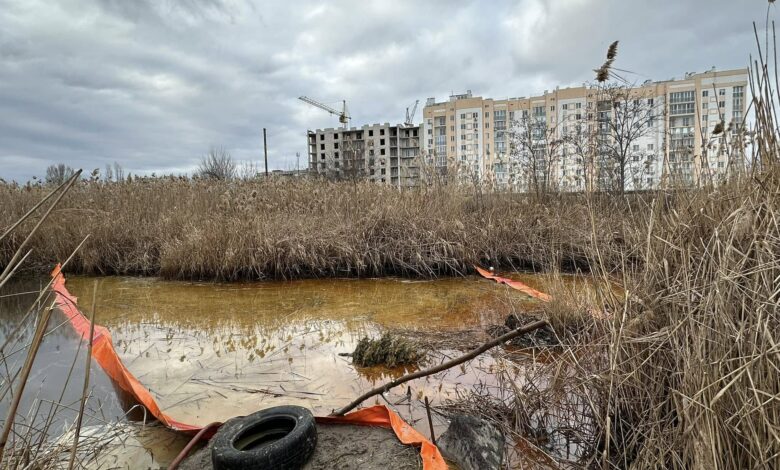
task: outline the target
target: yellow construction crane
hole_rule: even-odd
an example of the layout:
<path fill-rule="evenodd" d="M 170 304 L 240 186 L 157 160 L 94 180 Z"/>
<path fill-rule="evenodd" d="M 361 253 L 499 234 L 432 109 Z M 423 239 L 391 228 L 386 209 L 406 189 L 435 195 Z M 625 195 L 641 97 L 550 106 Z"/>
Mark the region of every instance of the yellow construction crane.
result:
<path fill-rule="evenodd" d="M 343 106 L 341 111 L 335 109 L 318 101 L 313 99 L 306 96 L 300 96 L 299 99 L 311 105 L 319 108 L 324 110 L 328 112 L 332 115 L 338 115 L 339 121 L 342 125 L 342 127 L 347 128 L 351 117 L 348 112 L 346 102 L 347 101 L 343 100 L 342 101 Z"/>
<path fill-rule="evenodd" d="M 411 112 L 409 107 L 406 108 L 406 116 L 405 125 L 408 126 L 414 126 L 414 116 L 419 103 L 419 99 L 418 101 L 417 99 L 411 108 Z"/>

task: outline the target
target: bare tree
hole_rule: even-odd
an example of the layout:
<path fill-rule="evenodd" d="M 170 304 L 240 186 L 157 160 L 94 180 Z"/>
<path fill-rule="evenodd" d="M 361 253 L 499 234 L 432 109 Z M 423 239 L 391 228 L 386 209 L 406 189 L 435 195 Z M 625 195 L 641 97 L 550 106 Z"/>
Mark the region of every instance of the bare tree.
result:
<path fill-rule="evenodd" d="M 69 166 L 61 163 L 55 165 L 51 165 L 47 168 L 45 180 L 47 184 L 54 185 L 59 185 L 66 181 L 74 174 L 75 170 Z"/>
<path fill-rule="evenodd" d="M 561 133 L 561 149 L 563 166 L 574 171 L 572 175 L 563 175 L 565 182 L 571 190 L 589 192 L 594 190 L 594 173 L 596 157 L 598 151 L 596 127 L 592 121 L 592 110 L 587 108 L 587 114 L 581 114 L 580 118 L 575 120 L 564 127 Z"/>
<path fill-rule="evenodd" d="M 352 132 L 342 132 L 341 162 L 335 161 L 334 166 L 339 165 L 337 173 L 337 178 L 356 182 L 364 179 L 369 171 L 369 167 L 374 167 L 375 163 L 373 158 L 366 159 L 366 145 L 363 139 L 363 131 L 360 130 Z"/>
<path fill-rule="evenodd" d="M 202 159 L 197 172 L 199 176 L 206 179 L 223 180 L 230 180 L 235 178 L 237 169 L 235 163 L 229 153 L 223 147 L 216 147 L 211 149 Z"/>
<path fill-rule="evenodd" d="M 634 178 L 644 165 L 646 158 L 642 158 L 641 150 L 635 148 L 642 138 L 657 132 L 659 113 L 659 106 L 654 97 L 644 92 L 642 88 L 616 84 L 608 84 L 599 87 L 596 106 L 597 116 L 596 120 L 597 126 L 596 143 L 597 147 L 596 166 L 598 189 L 622 193 L 626 190 L 628 178 Z"/>
<path fill-rule="evenodd" d="M 237 177 L 243 180 L 250 180 L 256 178 L 262 174 L 262 170 L 259 165 L 259 164 L 251 160 L 244 160 L 237 168 L 236 173 Z"/>
<path fill-rule="evenodd" d="M 532 116 L 525 113 L 518 119 L 511 121 L 509 134 L 510 146 L 507 164 L 510 177 L 510 185 L 522 191 L 528 191 L 540 196 L 552 190 L 555 184 L 554 171 L 559 147 L 563 141 L 556 134 L 556 126 L 548 125 L 544 105 L 533 108 Z"/>
<path fill-rule="evenodd" d="M 125 178 L 124 174 L 124 170 L 122 166 L 116 162 L 114 162 L 113 167 L 113 174 L 115 181 L 119 182 L 123 182 Z"/>

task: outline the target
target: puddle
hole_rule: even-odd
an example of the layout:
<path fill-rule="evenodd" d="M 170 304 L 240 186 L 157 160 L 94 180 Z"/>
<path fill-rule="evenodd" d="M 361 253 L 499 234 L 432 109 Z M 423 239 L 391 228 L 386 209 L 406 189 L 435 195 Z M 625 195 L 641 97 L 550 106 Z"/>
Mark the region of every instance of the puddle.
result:
<path fill-rule="evenodd" d="M 163 410 L 177 420 L 200 425 L 280 404 L 296 404 L 311 408 L 315 414 L 327 414 L 349 402 L 361 393 L 405 371 L 352 367 L 351 359 L 338 354 L 351 352 L 361 337 L 377 335 L 386 328 L 449 329 L 486 325 L 506 303 L 507 295 L 516 295 L 477 278 L 445 280 L 413 283 L 390 279 L 364 280 L 321 280 L 244 284 L 204 284 L 164 281 L 146 278 L 75 278 L 68 279 L 69 288 L 82 305 L 91 305 L 93 284 L 98 281 L 98 322 L 110 329 L 117 352 L 136 377 L 153 392 Z M 492 367 L 492 359 L 486 355 L 462 370 L 455 369 L 411 384 L 413 396 L 426 395 L 434 401 L 454 397 L 458 390 L 484 378 L 483 370 Z M 403 398 L 405 389 L 389 400 Z"/>
<path fill-rule="evenodd" d="M 506 316 L 511 300 L 516 308 L 533 308 L 537 302 L 505 287 L 477 277 L 419 282 L 394 279 L 339 279 L 227 284 L 197 283 L 133 277 L 69 277 L 68 287 L 85 313 L 92 303 L 93 284 L 98 283 L 97 322 L 109 328 L 117 353 L 131 372 L 151 391 L 165 413 L 184 423 L 202 425 L 282 404 L 295 404 L 311 408 L 315 415 L 324 415 L 345 405 L 365 391 L 404 373 L 405 369 L 357 368 L 339 353 L 351 353 L 360 337 L 378 335 L 385 329 L 398 328 L 434 331 L 484 326 Z M 505 367 L 486 354 L 462 366 L 416 381 L 387 393 L 384 398 L 372 398 L 363 405 L 388 404 L 426 436 L 430 433 L 421 400 L 427 396 L 434 405 L 458 396 L 478 384 L 489 385 L 495 380 L 495 368 Z M 49 401 L 58 401 L 64 379 L 79 350 L 79 340 L 69 328 L 57 328 L 45 340 L 35 365 L 41 364 L 27 390 L 36 390 L 20 409 L 28 409 L 44 394 Z M 93 367 L 90 407 L 84 426 L 98 426 L 122 416 L 124 412 L 111 384 L 97 367 Z M 0 333 L 7 335 L 34 298 L 33 294 L 0 298 Z M 72 380 L 61 401 L 77 408 L 82 384 L 84 357 L 76 358 Z M 518 278 L 538 289 L 546 288 L 543 277 L 522 275 Z M 461 353 L 454 351 L 441 351 L 429 360 L 439 362 Z M 32 284 L 16 283 L 15 291 L 35 290 Z M 511 367 L 513 377 L 522 381 L 522 368 Z M 59 424 L 64 429 L 75 416 L 66 414 Z M 436 418 L 435 433 L 440 434 L 446 427 Z M 0 403 L 0 413 L 7 409 L 8 397 Z M 63 318 L 59 316 L 50 323 L 58 326 Z M 22 353 L 16 355 L 19 367 L 24 358 Z"/>

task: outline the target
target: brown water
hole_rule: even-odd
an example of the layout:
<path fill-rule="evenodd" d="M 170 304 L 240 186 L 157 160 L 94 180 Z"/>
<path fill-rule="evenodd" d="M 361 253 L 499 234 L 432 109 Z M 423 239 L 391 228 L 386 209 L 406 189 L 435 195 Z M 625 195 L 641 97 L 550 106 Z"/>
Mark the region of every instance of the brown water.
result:
<path fill-rule="evenodd" d="M 85 312 L 92 303 L 92 290 L 97 282 L 97 322 L 109 328 L 116 351 L 130 371 L 152 392 L 163 410 L 177 420 L 198 426 L 282 404 L 297 404 L 311 408 L 316 415 L 324 415 L 347 404 L 363 392 L 404 372 L 379 368 L 363 369 L 352 366 L 351 359 L 338 354 L 352 352 L 361 336 L 377 336 L 384 330 L 397 328 L 433 331 L 479 328 L 501 321 L 509 311 L 535 308 L 536 301 L 508 288 L 476 277 L 430 281 L 413 281 L 394 279 L 330 280 L 224 284 L 176 282 L 150 278 L 118 277 L 70 277 L 67 285 Z M 506 367 L 488 353 L 463 366 L 410 383 L 411 400 L 405 400 L 407 389 L 392 390 L 382 398 L 372 398 L 363 405 L 388 404 L 425 435 L 429 434 L 421 401 L 426 396 L 435 404 L 468 391 L 478 384 L 491 385 L 496 367 Z M 50 365 L 36 372 L 38 390 L 45 390 L 53 402 L 63 387 L 52 384 L 61 382 L 80 346 L 75 335 L 60 326 L 47 338 L 38 360 Z M 122 415 L 123 410 L 106 377 L 97 370 L 93 379 L 89 423 L 100 424 Z M 16 310 L 16 315 L 3 315 L 0 321 L 4 335 L 20 316 L 25 297 L 14 297 L 20 304 L 14 308 L 6 299 L 4 310 Z M 75 403 L 80 395 L 83 366 L 73 372 L 77 386 L 67 388 L 64 401 Z M 548 287 L 546 278 L 538 276 L 513 276 L 543 291 Z M 428 363 L 439 362 L 460 352 L 445 350 L 431 356 Z M 443 432 L 443 421 L 436 419 L 436 433 Z M 513 368 L 521 381 L 522 368 Z"/>
<path fill-rule="evenodd" d="M 98 283 L 98 322 L 110 329 L 117 352 L 134 375 L 153 392 L 165 412 L 182 421 L 202 425 L 283 403 L 310 407 L 316 414 L 327 414 L 373 386 L 403 372 L 355 368 L 349 359 L 338 354 L 352 352 L 358 340 L 390 328 L 436 330 L 483 326 L 496 320 L 510 304 L 532 306 L 534 301 L 479 278 L 456 279 L 422 282 L 387 279 L 367 280 L 321 280 L 244 284 L 202 284 L 164 281 L 146 278 L 110 278 L 98 279 L 77 277 L 67 283 L 81 305 L 90 305 L 94 281 Z M 483 356 L 467 374 L 458 369 L 412 383 L 412 391 L 435 400 L 454 396 L 459 390 L 485 378 L 480 369 L 492 366 L 491 356 Z"/>

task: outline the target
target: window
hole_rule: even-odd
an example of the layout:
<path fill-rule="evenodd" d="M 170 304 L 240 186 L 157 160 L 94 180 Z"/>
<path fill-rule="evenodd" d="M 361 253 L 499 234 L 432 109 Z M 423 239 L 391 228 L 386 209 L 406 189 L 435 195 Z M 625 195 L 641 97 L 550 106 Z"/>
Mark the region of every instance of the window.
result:
<path fill-rule="evenodd" d="M 708 90 L 703 90 L 702 93 L 702 97 L 708 97 Z"/>
<path fill-rule="evenodd" d="M 733 97 L 743 97 L 744 95 L 744 86 L 734 86 L 732 89 Z"/>
<path fill-rule="evenodd" d="M 725 106 L 725 101 L 719 101 L 718 106 L 720 108 L 724 108 Z"/>
<path fill-rule="evenodd" d="M 432 146 L 433 144 L 433 139 L 428 139 L 428 146 Z"/>
<path fill-rule="evenodd" d="M 489 112 L 485 112 L 485 118 L 488 118 L 489 116 Z"/>
<path fill-rule="evenodd" d="M 451 142 L 454 142 L 455 140 L 455 136 L 453 136 L 455 135 L 451 136 Z"/>
<path fill-rule="evenodd" d="M 694 91 L 685 91 L 683 92 L 678 92 L 670 93 L 670 103 L 677 103 L 690 102 L 694 101 Z"/>
<path fill-rule="evenodd" d="M 634 152 L 635 151 L 639 151 L 639 146 L 638 144 L 634 144 L 632 148 Z"/>
<path fill-rule="evenodd" d="M 460 128 L 463 130 L 466 129 L 466 124 L 464 123 L 462 123 Z"/>
<path fill-rule="evenodd" d="M 709 103 L 706 102 L 702 103 L 702 109 L 708 109 L 708 104 Z"/>
<path fill-rule="evenodd" d="M 339 167 L 339 162 L 335 162 L 334 165 L 334 167 L 338 169 Z"/>
<path fill-rule="evenodd" d="M 321 150 L 325 150 L 325 144 L 321 144 Z"/>
<path fill-rule="evenodd" d="M 465 113 L 462 113 L 460 116 L 461 119 L 465 119 L 466 117 Z"/>
<path fill-rule="evenodd" d="M 485 127 L 486 129 L 489 128 L 489 123 L 485 123 Z"/>
<path fill-rule="evenodd" d="M 719 92 L 719 96 L 725 96 L 726 94 L 726 90 L 724 89 L 720 89 Z"/>
<path fill-rule="evenodd" d="M 339 158 L 339 152 L 334 152 L 334 158 L 337 159 Z"/>
<path fill-rule="evenodd" d="M 450 121 L 454 121 L 455 117 L 456 116 L 452 115 L 450 117 Z"/>
<path fill-rule="evenodd" d="M 334 149 L 338 149 L 339 148 L 339 144 L 340 143 L 336 142 L 334 144 Z"/>
<path fill-rule="evenodd" d="M 326 158 L 325 153 L 321 153 L 321 160 L 325 160 Z"/>
<path fill-rule="evenodd" d="M 381 175 L 385 175 L 386 174 L 386 170 L 385 168 L 381 168 L 380 173 Z"/>
<path fill-rule="evenodd" d="M 427 133 L 428 135 L 432 135 L 432 129 L 427 129 Z"/>
<path fill-rule="evenodd" d="M 563 104 L 562 107 L 563 110 L 567 110 L 568 108 L 568 104 Z"/>
<path fill-rule="evenodd" d="M 373 130 L 369 130 L 368 132 L 368 136 L 370 137 L 373 136 Z M 428 131 L 430 135 L 431 131 L 431 130 L 429 129 Z"/>
<path fill-rule="evenodd" d="M 582 115 L 579 113 L 578 112 L 575 116 L 576 121 L 577 120 L 581 120 L 582 119 Z"/>
<path fill-rule="evenodd" d="M 577 109 L 581 109 L 582 105 L 582 103 L 578 102 L 575 104 L 575 108 Z"/>
<path fill-rule="evenodd" d="M 461 151 L 465 151 L 466 149 L 466 145 L 464 144 L 462 145 L 461 146 Z"/>
<path fill-rule="evenodd" d="M 380 155 L 384 155 L 386 154 L 386 150 L 383 148 L 384 149 L 380 149 Z"/>
<path fill-rule="evenodd" d="M 653 98 L 649 98 L 647 101 L 648 106 L 652 107 L 654 104 L 654 100 Z"/>
<path fill-rule="evenodd" d="M 647 144 L 647 150 L 654 150 L 654 144 Z"/>
<path fill-rule="evenodd" d="M 320 134 L 320 140 L 324 140 L 324 134 Z"/>
<path fill-rule="evenodd" d="M 472 115 L 473 119 L 478 119 L 479 115 L 477 112 L 474 112 Z"/>
<path fill-rule="evenodd" d="M 334 133 L 334 139 L 338 139 L 339 138 L 339 134 L 338 133 Z"/>
<path fill-rule="evenodd" d="M 695 104 L 692 102 L 688 103 L 683 103 L 671 104 L 669 109 L 670 109 L 670 115 L 693 114 L 695 111 Z M 706 109 L 706 103 L 703 103 L 703 108 Z"/>
<path fill-rule="evenodd" d="M 450 126 L 450 131 L 453 132 L 455 131 L 455 126 L 453 125 Z"/>
<path fill-rule="evenodd" d="M 380 129 L 380 135 L 385 135 L 385 131 L 384 129 Z M 381 142 L 384 143 L 384 140 Z"/>
<path fill-rule="evenodd" d="M 556 107 L 552 106 L 550 107 L 550 111 L 553 111 L 554 113 L 555 108 Z"/>

